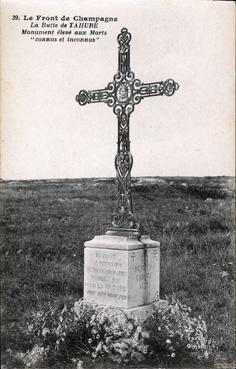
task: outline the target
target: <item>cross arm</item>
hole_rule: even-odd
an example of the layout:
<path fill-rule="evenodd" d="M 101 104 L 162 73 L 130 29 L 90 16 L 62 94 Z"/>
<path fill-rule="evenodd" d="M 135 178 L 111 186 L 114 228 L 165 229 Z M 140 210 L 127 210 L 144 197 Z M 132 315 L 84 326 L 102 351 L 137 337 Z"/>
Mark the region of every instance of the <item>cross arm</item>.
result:
<path fill-rule="evenodd" d="M 114 103 L 114 85 L 115 84 L 109 83 L 107 87 L 103 89 L 91 90 L 81 90 L 77 96 L 76 94 L 76 100 L 80 105 L 84 105 L 92 103 L 103 102 L 107 103 L 111 107 Z"/>
<path fill-rule="evenodd" d="M 141 98 L 153 96 L 163 96 L 161 95 L 171 96 L 178 90 L 179 86 L 173 79 L 168 79 L 165 81 L 147 83 L 143 83 L 139 82 L 135 84 L 135 92 L 136 98 Z"/>

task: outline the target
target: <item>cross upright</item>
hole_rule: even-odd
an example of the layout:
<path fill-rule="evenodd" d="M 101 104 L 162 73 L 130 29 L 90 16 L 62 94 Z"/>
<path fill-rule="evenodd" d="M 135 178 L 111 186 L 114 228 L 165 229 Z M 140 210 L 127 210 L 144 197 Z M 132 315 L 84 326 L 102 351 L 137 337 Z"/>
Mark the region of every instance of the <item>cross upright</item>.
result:
<path fill-rule="evenodd" d="M 133 163 L 133 158 L 130 151 L 129 126 L 129 118 L 134 109 L 134 106 L 146 97 L 167 95 L 165 96 L 172 96 L 180 86 L 172 79 L 168 79 L 165 81 L 146 83 L 142 83 L 139 79 L 136 79 L 134 74 L 130 68 L 130 45 L 131 35 L 126 28 L 123 28 L 117 38 L 118 42 L 118 71 L 114 76 L 112 82 L 108 83 L 107 87 L 103 89 L 91 90 L 81 90 L 76 97 L 76 101 L 81 105 L 100 102 L 105 102 L 108 106 L 113 108 L 114 113 L 118 119 L 118 132 L 117 153 L 115 159 L 115 163 L 117 182 L 117 197 L 115 210 L 112 216 L 112 226 L 110 229 L 111 232 L 136 232 L 140 233 L 140 226 L 135 219 L 133 211 L 131 189 L 131 171 Z"/>

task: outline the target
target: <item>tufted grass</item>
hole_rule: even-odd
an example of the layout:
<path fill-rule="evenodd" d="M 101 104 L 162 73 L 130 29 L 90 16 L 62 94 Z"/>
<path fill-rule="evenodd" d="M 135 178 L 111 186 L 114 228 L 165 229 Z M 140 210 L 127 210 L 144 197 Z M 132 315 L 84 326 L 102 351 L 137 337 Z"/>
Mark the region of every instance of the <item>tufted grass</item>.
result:
<path fill-rule="evenodd" d="M 96 179 L 23 181 L 4 181 L 0 183 L 1 191 L 2 216 L 0 221 L 1 229 L 2 314 L 2 351 L 7 359 L 11 351 L 24 351 L 28 344 L 24 338 L 25 323 L 31 312 L 42 308 L 47 302 L 60 303 L 78 300 L 83 294 L 83 245 L 85 241 L 105 232 L 109 224 L 115 200 L 115 188 L 114 179 Z M 234 296 L 233 199 L 234 194 L 233 178 L 225 177 L 183 178 L 166 178 L 151 177 L 147 178 L 134 178 L 133 183 L 133 193 L 135 213 L 149 235 L 154 239 L 161 241 L 161 298 L 174 293 L 183 303 L 189 305 L 195 314 L 202 315 L 206 321 L 210 336 L 216 340 L 219 352 L 223 353 L 229 360 L 233 359 L 234 346 L 233 317 Z"/>

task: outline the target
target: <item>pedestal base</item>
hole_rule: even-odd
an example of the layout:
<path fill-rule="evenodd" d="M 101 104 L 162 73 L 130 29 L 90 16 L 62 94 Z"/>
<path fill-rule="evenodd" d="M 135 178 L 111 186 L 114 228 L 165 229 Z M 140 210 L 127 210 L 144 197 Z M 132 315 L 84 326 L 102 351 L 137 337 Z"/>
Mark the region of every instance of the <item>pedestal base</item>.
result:
<path fill-rule="evenodd" d="M 128 318 L 130 318 L 136 320 L 141 323 L 145 321 L 153 314 L 154 310 L 154 305 L 152 302 L 152 304 L 140 306 L 135 308 L 126 309 L 122 309 L 122 310 Z"/>
<path fill-rule="evenodd" d="M 84 301 L 82 303 L 86 308 L 86 306 L 95 308 L 100 310 L 101 309 L 102 310 L 107 307 L 108 308 L 114 308 L 114 310 L 119 310 L 123 312 L 126 316 L 129 319 L 133 319 L 139 322 L 139 323 L 143 323 L 145 321 L 153 314 L 154 310 L 154 303 L 133 308 L 127 308 L 129 309 L 121 308 L 123 309 L 103 305 L 99 304 L 99 305 L 92 303 Z M 81 305 L 81 301 L 74 303 L 74 310 L 75 314 L 79 316 Z"/>
<path fill-rule="evenodd" d="M 147 236 L 143 236 L 139 238 L 106 234 L 107 235 L 95 236 L 93 240 L 85 242 L 85 247 L 84 256 L 85 260 L 84 267 L 84 300 L 88 302 L 112 307 L 125 309 L 136 308 L 148 305 L 159 298 L 159 281 L 160 243 L 152 240 Z"/>

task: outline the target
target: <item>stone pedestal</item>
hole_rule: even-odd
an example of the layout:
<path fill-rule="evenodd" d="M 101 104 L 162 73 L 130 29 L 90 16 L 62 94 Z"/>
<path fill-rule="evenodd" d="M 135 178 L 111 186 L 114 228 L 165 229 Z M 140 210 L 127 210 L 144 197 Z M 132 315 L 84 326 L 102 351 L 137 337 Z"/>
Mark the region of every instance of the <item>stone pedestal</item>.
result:
<path fill-rule="evenodd" d="M 139 239 L 135 236 L 115 235 L 108 231 L 107 234 L 99 236 L 95 236 L 93 240 L 85 242 L 84 259 L 84 302 L 120 308 L 129 316 L 136 317 L 140 320 L 145 320 L 153 311 L 152 302 L 159 299 L 159 281 L 160 259 L 160 243 L 156 241 L 151 240 L 149 236 L 143 236 Z"/>

